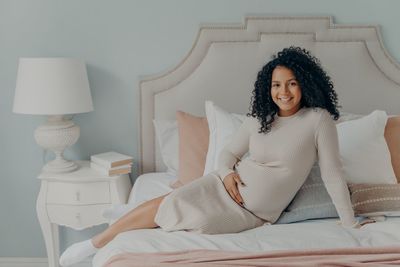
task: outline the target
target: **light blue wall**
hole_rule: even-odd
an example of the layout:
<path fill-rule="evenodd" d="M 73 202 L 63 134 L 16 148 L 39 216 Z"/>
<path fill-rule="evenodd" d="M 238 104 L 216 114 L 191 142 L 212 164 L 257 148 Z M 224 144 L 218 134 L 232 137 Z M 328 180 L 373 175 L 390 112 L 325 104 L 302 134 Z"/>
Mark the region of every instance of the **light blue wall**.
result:
<path fill-rule="evenodd" d="M 42 152 L 33 139 L 33 131 L 43 121 L 42 117 L 15 114 L 11 113 L 15 86 L 18 57 L 44 57 L 61 56 L 83 58 L 87 63 L 95 110 L 89 113 L 76 115 L 74 120 L 81 128 L 81 136 L 77 144 L 68 150 L 67 156 L 74 159 L 87 159 L 90 154 L 113 150 L 138 157 L 138 114 L 139 102 L 138 83 L 140 75 L 157 73 L 175 65 L 184 57 L 191 47 L 200 24 L 214 22 L 228 22 L 241 23 L 245 14 L 314 15 L 332 15 L 337 23 L 378 24 L 382 26 L 383 39 L 390 53 L 400 61 L 400 41 L 399 18 L 400 0 L 332 0 L 328 1 L 316 0 L 263 0 L 120 0 L 116 1 L 82 0 L 0 0 L 0 201 L 0 257 L 45 257 L 44 243 L 36 217 L 35 204 L 40 182 L 35 178 L 42 166 Z M 62 248 L 71 243 L 88 237 L 104 227 L 99 227 L 79 232 L 65 229 L 61 231 Z"/>

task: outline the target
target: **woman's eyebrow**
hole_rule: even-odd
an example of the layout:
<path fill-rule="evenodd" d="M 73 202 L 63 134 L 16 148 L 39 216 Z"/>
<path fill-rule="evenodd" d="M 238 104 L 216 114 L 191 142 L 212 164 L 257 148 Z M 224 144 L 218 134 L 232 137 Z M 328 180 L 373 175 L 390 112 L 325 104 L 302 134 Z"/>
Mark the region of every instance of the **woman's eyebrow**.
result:
<path fill-rule="evenodd" d="M 287 81 L 293 81 L 291 80 L 296 81 L 297 81 L 297 79 L 293 77 L 293 78 L 288 79 Z M 280 81 L 272 81 L 272 83 L 276 82 L 274 83 L 280 83 Z"/>

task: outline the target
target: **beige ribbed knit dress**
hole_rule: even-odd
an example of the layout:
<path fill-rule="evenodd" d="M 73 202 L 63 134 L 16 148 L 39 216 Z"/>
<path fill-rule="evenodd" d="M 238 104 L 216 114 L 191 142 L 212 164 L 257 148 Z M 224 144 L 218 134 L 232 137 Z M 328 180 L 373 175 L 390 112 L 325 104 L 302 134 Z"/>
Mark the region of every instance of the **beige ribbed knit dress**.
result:
<path fill-rule="evenodd" d="M 185 230 L 208 234 L 234 233 L 257 227 L 266 222 L 274 223 L 295 195 L 307 177 L 315 161 L 319 160 L 322 178 L 337 210 L 343 226 L 350 226 L 356 223 L 351 205 L 349 194 L 344 178 L 339 154 L 337 133 L 335 125 L 328 112 L 322 109 L 302 108 L 292 116 L 286 117 L 277 116 L 272 125 L 272 130 L 268 134 L 258 133 L 261 125 L 256 118 L 247 117 L 229 144 L 224 148 L 219 157 L 219 169 L 171 192 L 161 203 L 155 218 L 155 222 L 166 231 Z M 238 187 L 244 202 L 244 208 L 237 204 L 230 196 L 225 189 L 222 179 L 235 170 L 246 185 Z M 241 159 L 248 152 L 248 156 Z"/>

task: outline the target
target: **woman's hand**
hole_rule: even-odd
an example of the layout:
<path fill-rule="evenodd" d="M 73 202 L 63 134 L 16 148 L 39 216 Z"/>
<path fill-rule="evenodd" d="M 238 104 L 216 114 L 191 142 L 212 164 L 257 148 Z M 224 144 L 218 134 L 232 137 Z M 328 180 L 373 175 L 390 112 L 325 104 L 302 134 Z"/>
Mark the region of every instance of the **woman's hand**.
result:
<path fill-rule="evenodd" d="M 347 228 L 361 229 L 364 225 L 368 224 L 375 223 L 378 221 L 376 219 L 370 218 L 365 218 L 360 221 L 358 221 L 353 225 Z M 338 226 L 339 225 L 342 225 L 341 221 L 337 221 Z"/>
<path fill-rule="evenodd" d="M 225 188 L 233 200 L 239 204 L 239 205 L 243 206 L 244 204 L 242 197 L 239 192 L 238 188 L 238 184 L 240 184 L 242 186 L 246 185 L 241 181 L 241 180 L 240 176 L 236 173 L 230 173 L 230 174 L 226 176 L 223 180 L 223 185 L 224 183 Z"/>

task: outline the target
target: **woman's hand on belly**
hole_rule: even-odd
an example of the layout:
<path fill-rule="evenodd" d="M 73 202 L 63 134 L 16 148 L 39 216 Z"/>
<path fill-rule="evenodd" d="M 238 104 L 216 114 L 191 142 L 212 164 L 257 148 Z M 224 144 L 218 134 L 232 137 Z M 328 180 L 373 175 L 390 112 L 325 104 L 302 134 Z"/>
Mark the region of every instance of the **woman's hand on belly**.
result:
<path fill-rule="evenodd" d="M 243 206 L 244 204 L 243 199 L 238 189 L 238 185 L 244 186 L 245 185 L 241 180 L 240 176 L 236 173 L 232 173 L 223 178 L 223 183 L 226 190 L 234 201 L 240 205 Z"/>
<path fill-rule="evenodd" d="M 263 164 L 249 160 L 242 160 L 236 167 L 237 172 L 238 174 L 246 185 L 245 187 L 240 187 L 239 191 L 245 203 L 245 208 L 257 216 L 267 220 L 271 219 L 267 214 L 275 214 L 276 210 L 280 210 L 282 206 L 286 206 L 288 201 L 288 197 L 293 190 L 292 182 L 288 179 L 289 177 L 287 168 L 281 165 Z"/>

